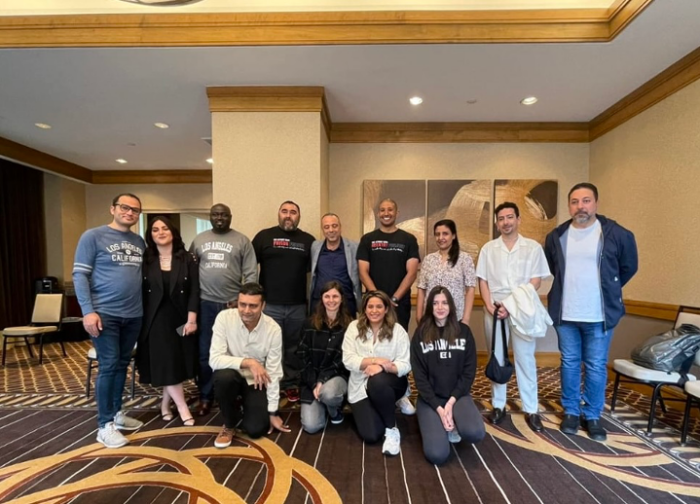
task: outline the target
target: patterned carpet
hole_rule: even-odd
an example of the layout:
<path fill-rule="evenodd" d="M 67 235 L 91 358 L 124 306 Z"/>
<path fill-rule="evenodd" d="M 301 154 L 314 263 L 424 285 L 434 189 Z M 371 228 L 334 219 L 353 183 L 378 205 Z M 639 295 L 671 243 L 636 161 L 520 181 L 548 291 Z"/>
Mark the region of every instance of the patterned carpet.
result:
<path fill-rule="evenodd" d="M 685 448 L 679 445 L 680 414 L 670 411 L 649 437 L 639 434 L 646 426 L 647 398 L 633 391 L 623 390 L 614 416 L 605 413 L 604 422 L 610 433 L 607 444 L 595 443 L 582 434 L 567 437 L 558 431 L 559 411 L 558 368 L 539 369 L 541 409 L 544 413 L 545 432 L 536 435 L 526 425 L 517 399 L 509 402 L 510 416 L 499 428 L 487 424 L 487 439 L 476 445 L 455 444 L 451 460 L 439 468 L 428 464 L 423 457 L 421 441 L 415 417 L 398 416 L 403 448 L 400 457 L 382 457 L 380 445 L 364 445 L 358 438 L 351 418 L 339 426 L 328 425 L 324 432 L 313 436 L 301 432 L 298 408 L 283 402 L 283 415 L 292 428 L 291 434 L 276 434 L 254 441 L 241 435 L 230 449 L 216 450 L 212 444 L 222 420 L 215 410 L 192 428 L 182 427 L 177 419 L 167 424 L 158 416 L 158 391 L 137 384 L 135 400 L 124 403 L 146 426 L 130 436 L 130 446 L 110 451 L 95 443 L 95 400 L 84 396 L 88 342 L 67 343 L 68 358 L 62 357 L 59 345 L 46 345 L 43 367 L 20 346 L 8 351 L 8 365 L 2 370 L 0 390 L 0 502 L 28 503 L 214 503 L 218 502 L 299 503 L 425 503 L 498 502 L 527 504 L 572 502 L 593 503 L 700 503 L 700 443 L 692 439 Z M 480 408 L 489 410 L 490 388 L 480 369 L 472 392 Z M 508 395 L 517 396 L 513 381 Z M 194 384 L 187 389 L 194 398 Z M 693 430 L 697 439 L 698 426 L 696 421 Z"/>

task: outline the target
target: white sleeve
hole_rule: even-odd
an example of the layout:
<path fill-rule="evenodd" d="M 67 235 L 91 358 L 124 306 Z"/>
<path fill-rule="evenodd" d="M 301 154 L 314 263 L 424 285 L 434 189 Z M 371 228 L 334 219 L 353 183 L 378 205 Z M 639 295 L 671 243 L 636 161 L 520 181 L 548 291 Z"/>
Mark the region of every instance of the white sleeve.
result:
<path fill-rule="evenodd" d="M 361 372 L 360 367 L 364 356 L 358 354 L 358 338 L 357 321 L 353 321 L 348 327 L 345 333 L 342 346 L 343 358 L 343 363 L 347 370 L 353 372 Z"/>
<path fill-rule="evenodd" d="M 410 356 L 410 340 L 408 335 L 404 328 L 398 323 L 394 325 L 393 336 L 396 353 L 393 363 L 397 366 L 397 374 L 401 377 L 406 375 L 411 371 Z"/>

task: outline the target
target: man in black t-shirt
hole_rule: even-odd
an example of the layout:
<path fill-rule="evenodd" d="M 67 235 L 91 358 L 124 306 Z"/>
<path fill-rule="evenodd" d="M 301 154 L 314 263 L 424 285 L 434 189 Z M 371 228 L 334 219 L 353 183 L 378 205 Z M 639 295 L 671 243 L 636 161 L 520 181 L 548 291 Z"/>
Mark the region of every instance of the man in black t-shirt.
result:
<path fill-rule="evenodd" d="M 264 313 L 274 319 L 282 329 L 283 347 L 283 377 L 280 383 L 281 390 L 285 391 L 289 402 L 299 401 L 299 375 L 301 367 L 296 356 L 301 328 L 307 315 L 307 274 L 310 270 L 310 252 L 314 237 L 298 228 L 300 217 L 300 207 L 292 201 L 286 201 L 279 207 L 278 218 L 278 226 L 262 230 L 255 236 L 252 242 L 260 268 L 259 281 L 265 291 L 267 300 Z"/>
<path fill-rule="evenodd" d="M 399 323 L 408 331 L 411 308 L 411 287 L 416 278 L 420 258 L 417 240 L 412 234 L 400 229 L 396 225 L 396 219 L 398 215 L 398 205 L 391 199 L 386 199 L 379 203 L 378 211 L 380 227 L 374 231 L 363 235 L 359 245 L 357 255 L 360 279 L 367 291 L 381 290 L 390 296 L 396 310 Z"/>

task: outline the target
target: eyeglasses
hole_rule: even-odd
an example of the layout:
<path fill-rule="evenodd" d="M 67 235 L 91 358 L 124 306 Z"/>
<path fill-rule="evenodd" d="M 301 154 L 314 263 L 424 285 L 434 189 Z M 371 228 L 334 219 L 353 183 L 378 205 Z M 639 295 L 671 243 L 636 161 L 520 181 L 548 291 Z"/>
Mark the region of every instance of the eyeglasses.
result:
<path fill-rule="evenodd" d="M 132 207 L 121 203 L 118 203 L 114 205 L 114 207 L 118 207 L 122 212 L 126 213 L 130 211 L 135 215 L 139 215 L 140 214 L 142 210 L 139 208 Z"/>

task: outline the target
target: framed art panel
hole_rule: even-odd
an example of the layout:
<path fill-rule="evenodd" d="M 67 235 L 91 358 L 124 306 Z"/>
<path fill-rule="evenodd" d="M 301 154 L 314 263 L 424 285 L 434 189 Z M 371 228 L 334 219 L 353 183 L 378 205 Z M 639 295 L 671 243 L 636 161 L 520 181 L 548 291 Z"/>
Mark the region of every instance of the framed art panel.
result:
<path fill-rule="evenodd" d="M 480 248 L 490 239 L 491 219 L 491 180 L 428 180 L 428 219 L 426 235 L 428 253 L 436 251 L 437 247 L 433 238 L 433 227 L 436 222 L 442 219 L 450 219 L 455 222 L 461 250 L 469 254 L 476 263 Z"/>

